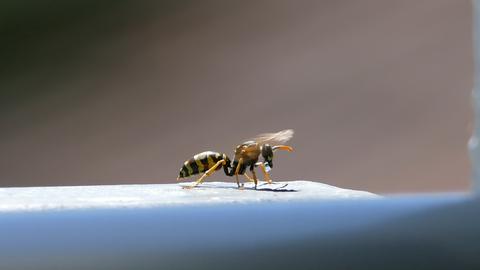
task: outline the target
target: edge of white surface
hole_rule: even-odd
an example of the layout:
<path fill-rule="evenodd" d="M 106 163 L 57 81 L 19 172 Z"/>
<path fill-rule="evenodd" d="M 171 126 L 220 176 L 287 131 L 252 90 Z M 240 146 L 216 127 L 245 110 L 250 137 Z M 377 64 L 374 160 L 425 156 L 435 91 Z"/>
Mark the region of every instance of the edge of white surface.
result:
<path fill-rule="evenodd" d="M 161 207 L 165 206 L 217 204 L 239 203 L 280 202 L 323 200 L 342 199 L 357 199 L 380 198 L 380 196 L 364 191 L 345 189 L 321 183 L 308 181 L 285 181 L 270 185 L 259 186 L 259 190 L 254 190 L 251 183 L 247 183 L 242 191 L 236 188 L 236 184 L 231 182 L 207 182 L 194 189 L 183 189 L 182 187 L 192 183 L 166 184 L 122 185 L 79 186 L 35 187 L 9 188 L 0 188 L 0 212 L 44 211 L 49 210 L 96 209 Z M 269 188 L 278 188 L 285 184 L 289 185 L 279 191 L 273 191 Z"/>

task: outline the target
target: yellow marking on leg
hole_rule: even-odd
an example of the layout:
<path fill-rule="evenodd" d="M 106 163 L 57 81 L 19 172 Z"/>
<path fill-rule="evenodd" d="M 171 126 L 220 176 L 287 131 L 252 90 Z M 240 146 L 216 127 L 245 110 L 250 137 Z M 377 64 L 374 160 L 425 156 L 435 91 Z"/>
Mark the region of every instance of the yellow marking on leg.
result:
<path fill-rule="evenodd" d="M 258 166 L 260 166 L 262 171 L 264 175 L 264 179 L 268 184 L 272 184 L 273 182 L 269 174 L 266 170 L 264 163 L 263 162 Z"/>
<path fill-rule="evenodd" d="M 219 161 L 207 171 L 191 186 L 186 186 L 182 188 L 186 189 L 190 189 L 197 186 L 198 185 L 202 183 L 205 178 L 213 174 L 214 173 L 216 168 L 221 165 L 225 165 L 226 163 L 226 161 L 222 159 L 222 160 Z"/>
<path fill-rule="evenodd" d="M 247 181 L 254 182 L 254 179 L 247 175 L 249 174 L 245 173 L 244 176 L 249 180 Z"/>

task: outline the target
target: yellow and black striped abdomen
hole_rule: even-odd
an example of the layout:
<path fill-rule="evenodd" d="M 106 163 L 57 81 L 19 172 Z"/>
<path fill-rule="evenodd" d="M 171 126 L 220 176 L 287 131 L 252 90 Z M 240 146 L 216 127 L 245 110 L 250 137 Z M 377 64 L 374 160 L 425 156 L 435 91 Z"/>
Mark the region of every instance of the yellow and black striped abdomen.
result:
<path fill-rule="evenodd" d="M 180 170 L 178 178 L 183 178 L 205 172 L 209 169 L 213 167 L 217 162 L 223 159 L 223 154 L 210 151 L 206 151 L 208 152 L 203 152 L 196 155 L 192 158 L 184 162 L 184 164 Z M 218 170 L 223 167 L 220 166 L 215 169 Z"/>

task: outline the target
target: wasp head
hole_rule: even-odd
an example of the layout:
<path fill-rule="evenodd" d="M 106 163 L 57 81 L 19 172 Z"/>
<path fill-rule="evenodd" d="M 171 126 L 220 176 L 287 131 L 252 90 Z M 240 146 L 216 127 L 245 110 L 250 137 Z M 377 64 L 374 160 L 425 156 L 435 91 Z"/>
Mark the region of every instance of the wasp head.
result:
<path fill-rule="evenodd" d="M 264 159 L 265 163 L 267 163 L 269 167 L 273 168 L 273 147 L 268 144 L 264 144 L 261 149 L 262 155 Z"/>
<path fill-rule="evenodd" d="M 262 155 L 265 161 L 266 165 L 268 165 L 271 169 L 273 166 L 273 155 L 275 151 L 280 150 L 285 150 L 290 152 L 293 151 L 293 148 L 289 146 L 281 145 L 273 146 L 273 147 L 268 144 L 264 144 L 262 147 Z"/>

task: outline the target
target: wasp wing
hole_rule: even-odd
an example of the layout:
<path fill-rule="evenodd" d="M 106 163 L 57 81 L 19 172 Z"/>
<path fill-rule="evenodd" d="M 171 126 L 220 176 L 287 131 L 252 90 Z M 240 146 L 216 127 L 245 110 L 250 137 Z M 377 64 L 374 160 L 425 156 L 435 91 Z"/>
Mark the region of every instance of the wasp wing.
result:
<path fill-rule="evenodd" d="M 294 131 L 291 129 L 287 129 L 274 133 L 266 133 L 260 134 L 255 137 L 250 140 L 252 140 L 260 144 L 269 144 L 273 145 L 282 144 L 288 141 L 293 137 Z"/>

